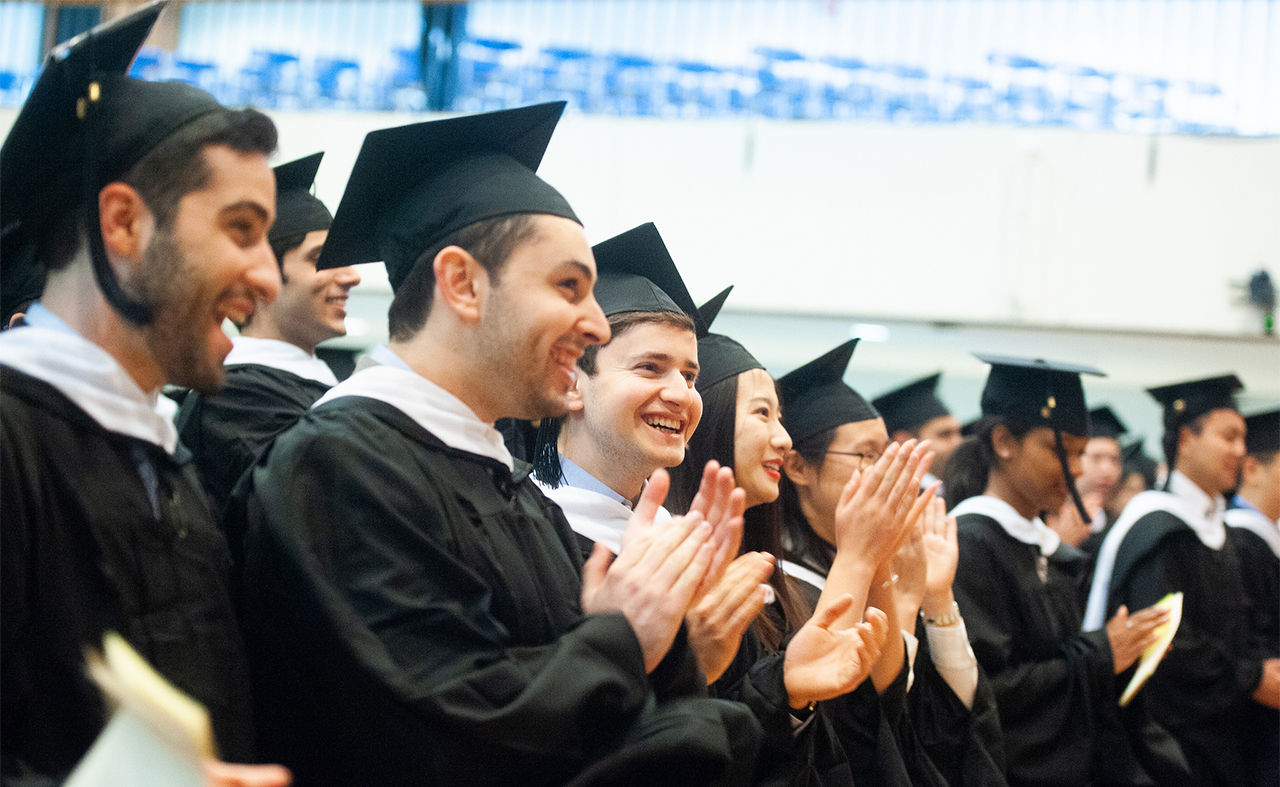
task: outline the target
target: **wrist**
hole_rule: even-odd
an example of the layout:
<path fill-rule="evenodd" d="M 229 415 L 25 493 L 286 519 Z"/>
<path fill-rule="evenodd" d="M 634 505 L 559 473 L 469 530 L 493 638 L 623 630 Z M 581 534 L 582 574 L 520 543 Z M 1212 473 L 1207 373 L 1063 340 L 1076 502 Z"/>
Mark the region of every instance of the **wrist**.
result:
<path fill-rule="evenodd" d="M 944 592 L 932 593 L 926 593 L 922 601 L 921 610 L 926 618 L 940 618 L 950 613 L 957 605 L 949 585 Z"/>
<path fill-rule="evenodd" d="M 940 612 L 936 609 L 928 611 L 923 611 L 925 625 L 935 627 L 950 627 L 959 624 L 961 620 L 958 604 L 952 600 L 950 605 Z"/>

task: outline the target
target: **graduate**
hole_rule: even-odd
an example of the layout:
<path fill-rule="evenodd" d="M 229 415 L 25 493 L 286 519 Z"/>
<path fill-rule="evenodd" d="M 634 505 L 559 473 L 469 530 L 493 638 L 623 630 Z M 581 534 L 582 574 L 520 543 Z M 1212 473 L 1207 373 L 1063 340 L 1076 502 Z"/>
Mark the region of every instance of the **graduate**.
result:
<path fill-rule="evenodd" d="M 1113 503 L 1122 480 L 1123 460 L 1120 438 L 1129 431 L 1124 423 L 1108 405 L 1090 410 L 1090 438 L 1081 457 L 1082 472 L 1076 484 L 1091 519 L 1087 522 L 1090 535 L 1079 545 L 1087 554 L 1096 555 L 1106 532 L 1118 513 Z"/>
<path fill-rule="evenodd" d="M 1118 485 L 1111 504 L 1111 510 L 1115 517 L 1108 517 L 1113 522 L 1124 509 L 1132 498 L 1145 491 L 1155 489 L 1158 482 L 1160 470 L 1158 463 L 1144 452 L 1144 438 L 1138 438 L 1135 442 L 1123 447 L 1121 454 L 1122 460 L 1121 481 Z"/>
<path fill-rule="evenodd" d="M 905 707 L 889 707 L 899 751 L 914 784 L 1004 784 L 999 724 L 990 688 L 984 680 L 979 693 L 979 670 L 951 591 L 957 557 L 954 519 L 948 522 L 941 499 L 930 503 L 911 538 L 884 562 L 879 584 L 872 582 L 872 605 L 893 605 L 906 645 L 909 668 Z M 795 441 L 784 462 L 783 498 L 788 550 L 784 571 L 821 590 L 837 557 L 834 513 L 841 491 L 853 475 L 868 470 L 882 458 L 891 440 L 883 417 L 859 393 L 842 381 L 858 340 L 853 340 L 787 374 L 778 382 L 783 395 L 783 422 Z M 901 581 L 885 583 L 885 578 L 897 575 Z M 917 395 L 931 386 L 916 386 Z"/>
<path fill-rule="evenodd" d="M 1041 512 L 1058 510 L 1069 496 L 1080 506 L 1073 482 L 1089 434 L 1088 415 L 1080 374 L 1101 374 L 1089 367 L 1027 359 L 981 355 L 977 358 L 992 365 L 981 398 L 982 417 L 973 434 L 953 455 L 946 480 L 948 500 L 958 523 L 959 562 L 954 589 L 977 659 L 992 683 L 1003 733 L 1008 782 L 1012 785 L 1132 785 L 1185 783 L 1186 767 L 1176 743 L 1147 717 L 1140 696 L 1122 712 L 1118 706 L 1120 679 L 1155 638 L 1155 629 L 1168 614 L 1133 604 L 1134 615 L 1121 608 L 1104 629 L 1081 634 L 1083 588 L 1088 576 L 1086 555 L 1066 544 L 1042 522 Z"/>
<path fill-rule="evenodd" d="M 1250 635 L 1254 650 L 1265 658 L 1280 657 L 1280 410 L 1272 410 L 1246 417 L 1246 455 L 1242 463 L 1240 485 L 1225 515 L 1229 542 L 1237 554 L 1249 607 Z M 1280 712 L 1255 702 L 1250 708 L 1250 739 L 1247 754 L 1253 785 L 1273 785 L 1280 782 Z"/>
<path fill-rule="evenodd" d="M 870 403 L 883 419 L 889 437 L 893 442 L 904 443 L 910 439 L 928 441 L 935 457 L 923 481 L 923 487 L 927 488 L 940 480 L 952 453 L 962 440 L 960 423 L 936 394 L 936 389 L 942 373 L 937 373 L 912 382 L 877 397 Z"/>
<path fill-rule="evenodd" d="M 124 75 L 164 5 L 153 3 L 55 48 L 0 151 L 3 307 L 8 314 L 39 280 L 43 294 L 26 312 L 26 326 L 0 336 L 0 545 L 2 605 L 0 771 L 4 783 L 60 783 L 100 733 L 110 713 L 85 668 L 85 650 L 101 648 L 105 631 L 117 631 L 169 681 L 207 707 L 221 754 L 245 762 L 253 756 L 248 672 L 226 577 L 227 549 L 171 422 L 156 411 L 160 388 L 167 382 L 210 391 L 222 381 L 222 361 L 231 346 L 220 326 L 225 318 L 243 319 L 276 294 L 279 283 L 266 238 L 275 207 L 275 185 L 267 161 L 277 142 L 271 120 L 254 110 L 230 110 L 190 84 L 139 82 Z M 209 764 L 209 784 L 286 784 L 290 776 L 280 769 Z"/>
<path fill-rule="evenodd" d="M 732 662 L 712 687 L 713 694 L 747 703 L 764 725 L 767 737 L 761 764 L 761 780 L 769 783 L 862 784 L 872 769 L 879 718 L 874 689 L 866 679 L 875 663 L 903 664 L 904 647 L 900 635 L 888 636 L 889 620 L 881 610 L 867 607 L 875 557 L 847 561 L 814 606 L 796 580 L 777 570 L 768 578 L 775 598 L 747 630 Z M 783 425 L 774 380 L 745 348 L 727 336 L 711 333 L 698 340 L 700 370 L 697 387 L 704 400 L 703 421 L 689 443 L 687 462 L 672 471 L 671 507 L 678 512 L 692 500 L 698 484 L 697 468 L 710 459 L 734 469 L 736 483 L 747 493 L 742 553 L 761 552 L 777 556 L 782 551 L 782 512 L 778 498 L 783 462 L 792 441 Z M 881 536 L 891 551 L 924 505 L 909 511 L 923 471 L 924 451 L 895 453 L 855 498 L 853 486 L 836 519 L 844 527 L 855 514 L 881 513 L 866 529 L 871 541 Z M 824 671 L 807 667 L 817 646 L 832 636 L 847 639 L 853 660 Z M 855 691 L 859 737 L 841 732 L 852 712 L 844 707 Z"/>
<path fill-rule="evenodd" d="M 322 340 L 345 335 L 345 306 L 349 291 L 361 281 L 353 266 L 345 266 L 318 271 L 316 267 L 332 218 L 326 206 L 310 193 L 323 153 L 318 153 L 276 167 L 276 219 L 267 235 L 283 281 L 278 299 L 258 306 L 233 342 L 233 348 L 224 361 L 226 384 L 215 393 L 195 393 L 185 397 L 176 422 L 182 443 L 193 452 L 201 480 L 219 516 L 235 483 L 271 440 L 305 413 L 337 380 L 327 364 L 315 355 L 315 348 Z M 240 548 L 235 536 L 231 535 L 233 549 Z"/>
<path fill-rule="evenodd" d="M 1148 389 L 1164 410 L 1164 448 L 1171 470 L 1163 490 L 1144 493 L 1132 499 L 1104 541 L 1089 597 L 1085 630 L 1098 629 L 1103 616 L 1124 604 L 1132 608 L 1156 602 L 1170 592 L 1184 592 L 1182 619 L 1171 648 L 1143 691 L 1155 716 L 1179 741 L 1199 785 L 1247 784 L 1251 775 L 1245 745 L 1250 733 L 1247 727 L 1253 705 L 1280 706 L 1280 660 L 1259 655 L 1250 646 L 1248 610 L 1241 567 L 1235 550 L 1227 547 L 1224 492 L 1234 487 L 1245 449 L 1245 423 L 1236 408 L 1233 394 L 1243 386 L 1233 374 Z"/>
<path fill-rule="evenodd" d="M 262 749 L 292 766 L 307 784 L 737 784 L 751 777 L 760 727 L 742 707 L 709 699 L 676 635 L 702 582 L 715 583 L 725 568 L 713 559 L 734 518 L 715 483 L 691 515 L 654 523 L 666 484 L 651 482 L 635 507 L 626 544 L 614 562 L 602 545 L 585 566 L 567 520 L 509 453 L 493 424 L 499 417 L 532 419 L 564 415 L 584 348 L 609 341 L 610 328 L 593 296 L 597 268 L 569 202 L 535 173 L 565 104 L 555 103 L 372 131 L 365 139 L 317 267 L 385 260 L 394 295 L 389 311 L 389 362 L 359 371 L 333 388 L 262 456 L 233 494 L 231 509 L 247 522 L 243 588 L 245 627 L 256 684 Z"/>

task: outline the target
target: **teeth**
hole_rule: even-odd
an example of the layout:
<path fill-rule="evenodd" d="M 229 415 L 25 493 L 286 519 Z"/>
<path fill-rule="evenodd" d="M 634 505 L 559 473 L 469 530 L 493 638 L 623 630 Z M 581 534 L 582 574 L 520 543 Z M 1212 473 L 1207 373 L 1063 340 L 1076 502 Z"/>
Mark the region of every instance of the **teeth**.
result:
<path fill-rule="evenodd" d="M 681 425 L 679 421 L 656 416 L 649 416 L 643 419 L 645 423 L 651 426 L 675 433 L 680 431 Z"/>

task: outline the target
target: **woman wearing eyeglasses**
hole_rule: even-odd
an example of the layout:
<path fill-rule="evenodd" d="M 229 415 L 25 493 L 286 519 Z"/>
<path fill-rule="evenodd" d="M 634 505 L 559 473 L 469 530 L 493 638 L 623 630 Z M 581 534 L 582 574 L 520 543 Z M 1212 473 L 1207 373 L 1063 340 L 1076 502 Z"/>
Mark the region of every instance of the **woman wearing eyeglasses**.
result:
<path fill-rule="evenodd" d="M 853 340 L 781 378 L 784 423 L 795 441 L 785 460 L 782 496 L 788 542 L 783 570 L 817 592 L 843 580 L 844 566 L 855 560 L 875 566 L 868 604 L 891 611 L 892 622 L 901 630 L 896 654 L 887 644 L 872 675 L 881 722 L 897 744 L 886 748 L 882 734 L 873 761 L 863 764 L 879 782 L 896 769 L 907 770 L 914 785 L 1003 784 L 999 725 L 990 688 L 980 675 L 951 591 L 957 557 L 954 519 L 948 521 L 940 501 L 932 501 L 907 541 L 899 547 L 880 538 L 869 511 L 842 529 L 834 516 L 850 478 L 871 479 L 899 447 L 891 446 L 884 420 L 862 396 L 842 381 L 857 340 Z"/>

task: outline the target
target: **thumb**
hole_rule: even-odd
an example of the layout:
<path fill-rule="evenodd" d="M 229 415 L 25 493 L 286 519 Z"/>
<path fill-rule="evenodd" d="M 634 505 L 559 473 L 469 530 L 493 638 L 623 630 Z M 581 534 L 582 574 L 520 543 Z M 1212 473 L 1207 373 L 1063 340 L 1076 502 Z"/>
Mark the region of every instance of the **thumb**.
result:
<path fill-rule="evenodd" d="M 584 611 L 589 605 L 586 601 L 593 597 L 603 583 L 612 559 L 612 554 L 608 547 L 600 542 L 596 542 L 590 557 L 584 565 L 582 573 L 582 594 Z"/>
<path fill-rule="evenodd" d="M 1127 620 L 1128 616 L 1128 610 L 1126 605 L 1121 605 L 1117 610 L 1112 620 L 1117 620 L 1122 622 Z"/>
<path fill-rule="evenodd" d="M 659 508 L 665 500 L 670 484 L 670 478 L 666 470 L 660 468 L 650 477 L 645 485 L 640 498 L 632 512 L 622 537 L 622 546 L 624 550 L 642 531 L 652 526 Z"/>
<path fill-rule="evenodd" d="M 810 623 L 825 629 L 828 628 L 846 612 L 850 609 L 854 601 L 853 595 L 846 593 L 836 598 L 828 604 L 817 609 L 810 620 Z"/>
<path fill-rule="evenodd" d="M 871 625 L 873 635 L 878 646 L 883 644 L 888 634 L 888 622 L 887 617 L 884 612 L 875 607 L 867 607 L 865 614 L 866 622 Z"/>

